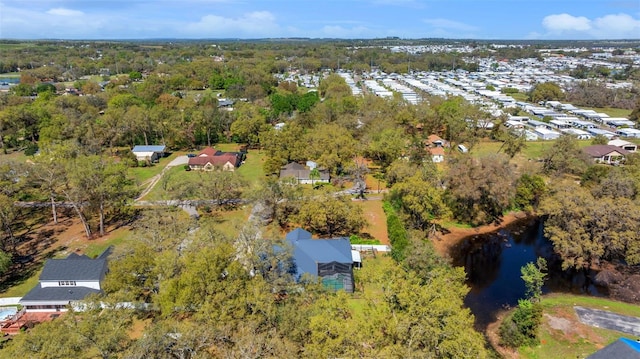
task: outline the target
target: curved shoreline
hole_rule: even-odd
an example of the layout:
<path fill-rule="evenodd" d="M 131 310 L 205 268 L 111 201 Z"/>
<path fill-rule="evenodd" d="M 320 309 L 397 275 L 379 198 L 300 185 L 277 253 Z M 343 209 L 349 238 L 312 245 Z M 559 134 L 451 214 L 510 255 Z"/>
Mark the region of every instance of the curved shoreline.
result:
<path fill-rule="evenodd" d="M 437 239 L 433 239 L 432 242 L 437 253 L 441 256 L 445 257 L 449 256 L 450 250 L 463 240 L 471 236 L 495 232 L 508 226 L 518 221 L 536 217 L 534 215 L 523 212 L 510 212 L 502 217 L 501 222 L 497 224 L 495 223 L 472 228 L 455 228 L 457 227 L 445 228 L 449 232 L 445 234 L 438 233 Z"/>

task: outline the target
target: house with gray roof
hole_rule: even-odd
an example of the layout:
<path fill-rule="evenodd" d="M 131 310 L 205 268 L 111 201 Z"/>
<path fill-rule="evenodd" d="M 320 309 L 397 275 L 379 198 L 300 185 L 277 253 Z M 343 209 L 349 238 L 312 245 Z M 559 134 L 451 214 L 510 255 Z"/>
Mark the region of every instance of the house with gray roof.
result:
<path fill-rule="evenodd" d="M 329 171 L 323 170 L 318 170 L 318 177 L 312 179 L 312 169 L 300 164 L 295 162 L 291 162 L 281 168 L 279 177 L 282 179 L 287 178 L 294 178 L 297 183 L 304 184 L 329 183 L 330 179 Z"/>
<path fill-rule="evenodd" d="M 615 358 L 634 359 L 640 359 L 640 342 L 632 340 L 625 338 L 620 338 L 620 339 L 592 354 L 586 359 L 611 359 Z"/>
<path fill-rule="evenodd" d="M 350 293 L 354 291 L 353 276 L 353 260 L 351 246 L 349 238 L 345 237 L 329 239 L 313 239 L 311 233 L 301 228 L 297 228 L 287 234 L 286 239 L 293 249 L 293 259 L 295 270 L 295 276 L 299 280 L 306 276 L 311 276 L 311 278 L 321 278 L 323 285 L 329 289 L 338 290 L 343 290 Z"/>
<path fill-rule="evenodd" d="M 85 299 L 88 295 L 101 293 L 101 283 L 107 272 L 107 257 L 110 251 L 109 248 L 95 259 L 73 253 L 63 259 L 50 259 L 46 262 L 40 275 L 38 285 L 26 294 L 19 303 L 24 306 L 27 312 L 59 312 L 66 311 L 68 306 L 73 303 Z"/>

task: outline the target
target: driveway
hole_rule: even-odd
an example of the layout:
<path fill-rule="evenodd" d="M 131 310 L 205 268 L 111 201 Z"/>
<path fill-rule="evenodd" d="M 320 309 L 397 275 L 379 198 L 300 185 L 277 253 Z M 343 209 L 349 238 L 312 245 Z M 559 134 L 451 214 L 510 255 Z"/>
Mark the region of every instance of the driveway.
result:
<path fill-rule="evenodd" d="M 580 321 L 584 324 L 600 328 L 614 330 L 633 335 L 640 336 L 640 318 L 633 317 L 616 314 L 611 312 L 575 306 L 574 309 Z"/>
<path fill-rule="evenodd" d="M 167 163 L 166 168 L 174 167 L 177 166 L 184 165 L 188 164 L 188 160 L 189 158 L 185 155 L 181 156 L 179 156 L 174 159 L 168 164 Z"/>

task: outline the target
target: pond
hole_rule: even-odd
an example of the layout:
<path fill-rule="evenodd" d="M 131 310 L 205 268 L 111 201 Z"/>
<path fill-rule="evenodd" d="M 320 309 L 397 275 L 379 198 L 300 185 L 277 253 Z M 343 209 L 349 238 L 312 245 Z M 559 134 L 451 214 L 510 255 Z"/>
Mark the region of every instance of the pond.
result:
<path fill-rule="evenodd" d="M 525 297 L 525 285 L 521 278 L 520 268 L 529 262 L 535 262 L 539 256 L 547 260 L 549 268 L 548 279 L 543 289 L 543 293 L 558 292 L 587 293 L 594 295 L 605 295 L 606 291 L 593 285 L 584 271 L 562 271 L 560 259 L 554 254 L 552 244 L 544 235 L 541 221 L 534 219 L 524 219 L 494 233 L 469 237 L 462 241 L 451 250 L 450 255 L 455 266 L 463 266 L 467 274 L 467 284 L 471 289 L 465 300 L 466 306 L 470 308 L 476 317 L 476 326 L 481 330 L 496 319 L 498 312 L 503 309 L 516 306 L 519 299 Z"/>

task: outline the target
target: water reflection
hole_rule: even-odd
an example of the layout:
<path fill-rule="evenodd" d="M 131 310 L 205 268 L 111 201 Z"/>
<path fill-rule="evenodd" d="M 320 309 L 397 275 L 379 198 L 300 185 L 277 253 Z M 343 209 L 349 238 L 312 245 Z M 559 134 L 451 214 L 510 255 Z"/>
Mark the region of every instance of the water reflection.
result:
<path fill-rule="evenodd" d="M 524 219 L 494 233 L 469 237 L 458 244 L 450 253 L 454 265 L 464 267 L 468 278 L 467 283 L 471 289 L 464 302 L 476 316 L 477 329 L 484 330 L 488 324 L 496 320 L 496 315 L 501 309 L 517 305 L 517 300 L 525 296 L 525 285 L 521 278 L 520 268 L 529 262 L 535 262 L 538 257 L 546 258 L 549 266 L 549 279 L 543 288 L 543 292 L 559 291 L 596 294 L 601 294 L 589 281 L 590 276 L 581 271 L 562 271 L 560 259 L 553 253 L 552 243 L 544 237 L 542 221 L 532 219 Z"/>

